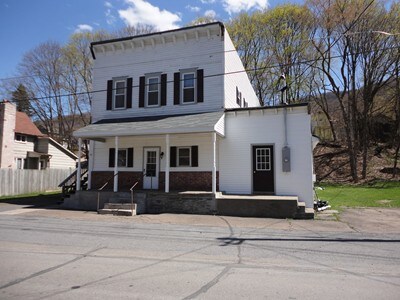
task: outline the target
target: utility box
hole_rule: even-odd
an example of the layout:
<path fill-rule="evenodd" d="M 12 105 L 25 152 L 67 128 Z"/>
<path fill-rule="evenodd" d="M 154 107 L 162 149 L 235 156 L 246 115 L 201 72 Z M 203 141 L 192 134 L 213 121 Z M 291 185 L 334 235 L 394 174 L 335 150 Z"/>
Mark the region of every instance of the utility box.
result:
<path fill-rule="evenodd" d="M 290 148 L 287 146 L 286 146 L 282 148 L 282 171 L 285 172 L 289 172 L 291 171 L 290 162 Z"/>

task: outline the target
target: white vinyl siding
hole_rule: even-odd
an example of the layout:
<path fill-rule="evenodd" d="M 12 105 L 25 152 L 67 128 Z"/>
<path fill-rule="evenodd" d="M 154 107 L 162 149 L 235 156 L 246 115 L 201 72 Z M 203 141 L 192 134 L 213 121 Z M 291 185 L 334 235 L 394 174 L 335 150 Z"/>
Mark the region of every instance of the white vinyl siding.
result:
<path fill-rule="evenodd" d="M 225 52 L 224 61 L 224 72 L 230 75 L 225 76 L 224 94 L 225 100 L 225 108 L 234 108 L 243 107 L 243 100 L 246 99 L 247 107 L 259 107 L 260 105 L 258 99 L 250 82 L 241 60 L 235 49 L 227 31 L 225 31 L 225 43 L 224 48 Z M 237 97 L 237 89 L 240 94 L 240 105 Z"/>
<path fill-rule="evenodd" d="M 112 119 L 128 117 L 139 117 L 169 114 L 181 114 L 207 112 L 223 110 L 223 96 L 224 76 L 206 77 L 215 74 L 221 74 L 224 70 L 224 55 L 223 51 L 224 43 L 218 35 L 219 25 L 211 30 L 210 38 L 205 31 L 200 32 L 197 40 L 191 31 L 186 42 L 181 34 L 176 34 L 176 42 L 168 42 L 164 44 L 157 42 L 154 47 L 146 43 L 145 47 L 138 46 L 128 50 L 103 53 L 96 53 L 93 69 L 93 90 L 105 90 L 108 79 L 126 76 L 133 78 L 132 109 L 106 110 L 106 92 L 95 93 L 92 105 L 92 112 L 93 122 L 103 119 Z M 204 69 L 204 102 L 188 105 L 173 105 L 174 91 L 173 74 L 184 69 L 197 69 Z M 163 73 L 168 75 L 166 90 L 166 96 L 167 102 L 165 106 L 158 106 L 148 110 L 147 107 L 139 108 L 139 78 L 145 74 Z"/>
<path fill-rule="evenodd" d="M 170 135 L 170 146 L 175 146 L 178 148 L 186 148 L 190 145 L 198 145 L 198 167 L 183 166 L 170 168 L 170 172 L 177 171 L 187 171 L 191 172 L 196 171 L 212 171 L 213 156 L 212 139 L 211 133 L 201 133 L 197 134 L 178 134 Z M 166 155 L 165 135 L 154 135 L 146 137 L 142 136 L 132 137 L 119 137 L 119 147 L 122 149 L 134 147 L 135 151 L 134 157 L 133 168 L 127 168 L 123 167 L 119 168 L 119 171 L 143 172 L 143 149 L 151 147 L 160 147 L 160 153 L 164 151 L 164 155 L 161 160 L 160 167 L 160 171 L 165 172 Z M 109 166 L 108 168 L 109 148 L 115 148 L 114 138 L 108 138 L 105 143 L 99 142 L 94 142 L 94 156 L 96 160 L 93 167 L 93 171 L 110 171 Z"/>
<path fill-rule="evenodd" d="M 291 150 L 291 172 L 282 172 L 282 150 L 284 143 L 283 111 L 279 109 L 277 114 L 275 109 L 260 110 L 248 112 L 229 113 L 225 114 L 225 128 L 226 138 L 220 140 L 220 149 L 219 176 L 220 190 L 228 193 L 247 194 L 252 194 L 252 145 L 274 145 L 274 158 L 275 190 L 277 195 L 298 196 L 300 201 L 306 202 L 306 207 L 313 207 L 312 172 L 312 160 L 310 118 L 307 112 L 307 106 L 288 110 L 287 119 L 288 145 Z M 271 130 L 260 130 L 260 128 L 267 129 Z"/>
<path fill-rule="evenodd" d="M 53 169 L 62 169 L 75 168 L 76 166 L 76 160 L 67 155 L 61 150 L 50 142 L 49 141 L 48 150 L 48 154 L 51 155 L 50 162 L 48 166 L 46 167 Z"/>

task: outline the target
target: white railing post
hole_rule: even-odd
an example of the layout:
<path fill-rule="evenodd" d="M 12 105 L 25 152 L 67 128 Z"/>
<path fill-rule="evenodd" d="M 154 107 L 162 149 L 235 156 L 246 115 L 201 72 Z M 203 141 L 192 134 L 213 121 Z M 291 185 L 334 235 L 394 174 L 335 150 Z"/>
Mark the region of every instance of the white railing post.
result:
<path fill-rule="evenodd" d="M 216 186 L 216 178 L 217 160 L 217 144 L 216 146 L 217 141 L 216 132 L 212 133 L 213 149 L 213 158 L 212 177 L 212 191 L 215 195 L 217 189 Z"/>
<path fill-rule="evenodd" d="M 118 174 L 117 176 L 118 170 L 118 150 L 119 144 L 118 146 L 119 139 L 118 141 L 118 136 L 115 136 L 115 153 L 114 170 L 114 192 L 118 192 Z"/>
<path fill-rule="evenodd" d="M 169 193 L 169 183 L 170 167 L 169 162 L 170 164 L 170 137 L 168 133 L 166 136 L 166 148 L 165 153 L 166 151 L 165 160 L 165 193 Z"/>
<path fill-rule="evenodd" d="M 82 149 L 81 151 L 82 143 L 82 139 L 80 138 L 78 138 L 78 163 L 76 183 L 76 190 L 79 191 L 81 190 L 81 159 Z"/>

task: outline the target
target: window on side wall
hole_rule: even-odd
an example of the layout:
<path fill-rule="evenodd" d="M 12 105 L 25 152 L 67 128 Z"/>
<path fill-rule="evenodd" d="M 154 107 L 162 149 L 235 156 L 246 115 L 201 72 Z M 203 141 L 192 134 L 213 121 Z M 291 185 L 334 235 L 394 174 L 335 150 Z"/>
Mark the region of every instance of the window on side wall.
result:
<path fill-rule="evenodd" d="M 184 104 L 191 103 L 195 103 L 196 101 L 196 90 L 195 77 L 196 77 L 194 72 L 189 72 L 185 73 L 182 73 L 182 78 L 181 76 L 182 84 L 182 103 Z"/>
<path fill-rule="evenodd" d="M 160 104 L 160 77 L 158 76 L 156 77 L 148 77 L 147 80 L 147 106 L 150 107 L 155 106 L 159 106 Z"/>
<path fill-rule="evenodd" d="M 114 81 L 114 109 L 121 109 L 126 108 L 126 80 L 118 80 Z"/>
<path fill-rule="evenodd" d="M 15 140 L 21 142 L 27 142 L 27 137 L 26 135 L 16 134 L 15 136 Z"/>
<path fill-rule="evenodd" d="M 24 169 L 26 168 L 25 161 L 27 161 L 23 158 L 16 158 L 16 168 L 19 169 Z"/>

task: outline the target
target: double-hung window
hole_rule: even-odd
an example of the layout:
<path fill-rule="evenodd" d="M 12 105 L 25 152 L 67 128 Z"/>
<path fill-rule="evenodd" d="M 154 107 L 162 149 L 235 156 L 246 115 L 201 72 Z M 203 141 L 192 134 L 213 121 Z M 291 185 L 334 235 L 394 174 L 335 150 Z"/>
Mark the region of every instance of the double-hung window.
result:
<path fill-rule="evenodd" d="M 196 96 L 195 89 L 196 91 L 195 77 L 195 73 L 193 72 L 189 72 L 187 73 L 182 73 L 182 102 L 183 104 L 196 102 Z"/>
<path fill-rule="evenodd" d="M 118 80 L 114 81 L 114 109 L 121 109 L 126 107 L 126 80 Z"/>
<path fill-rule="evenodd" d="M 160 104 L 160 77 L 158 76 L 156 77 L 148 77 L 147 80 L 147 106 L 150 107 L 155 106 L 159 106 Z"/>
<path fill-rule="evenodd" d="M 127 149 L 118 149 L 118 167 L 126 167 L 127 165 Z"/>
<path fill-rule="evenodd" d="M 191 148 L 189 147 L 178 147 L 177 150 L 177 157 L 178 167 L 190 167 L 191 165 Z"/>

